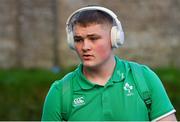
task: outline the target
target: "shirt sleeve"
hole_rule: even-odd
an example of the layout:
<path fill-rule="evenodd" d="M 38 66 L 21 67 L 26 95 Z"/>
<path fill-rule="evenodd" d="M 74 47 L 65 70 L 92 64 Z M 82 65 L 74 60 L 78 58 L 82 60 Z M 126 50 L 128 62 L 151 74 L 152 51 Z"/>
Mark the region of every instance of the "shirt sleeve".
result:
<path fill-rule="evenodd" d="M 61 111 L 61 88 L 57 85 L 59 84 L 57 81 L 53 83 L 45 99 L 44 105 L 43 107 L 43 111 L 41 121 L 60 121 L 62 120 Z"/>
<path fill-rule="evenodd" d="M 151 92 L 152 96 L 152 101 L 150 113 L 150 119 L 153 120 L 157 119 L 158 118 L 174 111 L 175 112 L 174 108 L 170 101 L 162 83 L 158 76 L 150 69 L 148 67 L 144 67 L 144 73 L 145 77 L 147 80 L 148 84 L 150 87 Z"/>

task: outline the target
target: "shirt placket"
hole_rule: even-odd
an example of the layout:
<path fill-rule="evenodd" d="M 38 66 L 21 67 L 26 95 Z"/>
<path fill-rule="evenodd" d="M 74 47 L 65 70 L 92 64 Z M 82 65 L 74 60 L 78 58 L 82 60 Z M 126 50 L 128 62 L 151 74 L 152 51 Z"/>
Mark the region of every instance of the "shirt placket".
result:
<path fill-rule="evenodd" d="M 104 92 L 102 92 L 102 106 L 103 110 L 102 108 L 104 117 L 106 120 L 110 120 L 112 117 L 111 101 L 110 98 L 111 100 L 110 96 L 111 97 L 108 92 L 108 91 L 105 87 Z"/>

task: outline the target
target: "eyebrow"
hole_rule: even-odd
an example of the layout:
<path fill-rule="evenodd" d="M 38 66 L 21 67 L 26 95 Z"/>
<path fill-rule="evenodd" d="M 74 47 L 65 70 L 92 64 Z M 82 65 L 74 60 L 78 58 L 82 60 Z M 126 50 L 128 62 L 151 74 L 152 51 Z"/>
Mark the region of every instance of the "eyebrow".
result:
<path fill-rule="evenodd" d="M 94 34 L 90 34 L 86 36 L 89 37 L 95 36 L 99 37 L 101 35 Z"/>
<path fill-rule="evenodd" d="M 90 37 L 95 36 L 100 37 L 100 35 L 96 34 L 89 34 L 85 37 Z M 82 36 L 78 35 L 73 36 L 77 38 L 82 38 Z"/>

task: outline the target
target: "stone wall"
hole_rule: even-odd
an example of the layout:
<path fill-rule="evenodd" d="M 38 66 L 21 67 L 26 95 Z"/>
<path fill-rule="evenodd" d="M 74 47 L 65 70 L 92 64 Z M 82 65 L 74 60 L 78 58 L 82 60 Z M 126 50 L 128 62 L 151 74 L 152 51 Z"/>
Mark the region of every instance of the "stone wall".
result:
<path fill-rule="evenodd" d="M 4 68 L 19 67 L 24 67 L 28 68 L 37 67 L 50 68 L 55 65 L 66 66 L 77 64 L 79 61 L 74 51 L 70 50 L 66 42 L 65 24 L 68 16 L 75 10 L 83 6 L 91 4 L 102 5 L 111 9 L 117 14 L 123 26 L 125 33 L 125 44 L 120 48 L 115 50 L 115 53 L 123 59 L 133 60 L 152 66 L 164 66 L 171 65 L 180 67 L 180 58 L 179 54 L 180 50 L 180 6 L 180 0 L 153 0 L 149 1 L 135 0 L 93 0 L 89 1 L 83 0 L 0 0 L 0 67 Z"/>
<path fill-rule="evenodd" d="M 15 18 L 15 7 L 13 3 L 13 0 L 8 0 L 10 1 L 5 0 L 1 0 L 0 3 L 0 66 L 3 67 L 10 67 L 15 65 L 15 55 L 16 49 L 15 32 L 14 24 Z"/>

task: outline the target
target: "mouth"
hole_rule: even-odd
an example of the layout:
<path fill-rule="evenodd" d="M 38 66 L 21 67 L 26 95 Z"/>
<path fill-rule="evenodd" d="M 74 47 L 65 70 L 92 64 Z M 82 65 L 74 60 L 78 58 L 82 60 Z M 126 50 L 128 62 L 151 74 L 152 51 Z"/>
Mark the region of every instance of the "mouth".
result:
<path fill-rule="evenodd" d="M 82 56 L 83 60 L 91 60 L 93 57 L 93 55 L 87 54 L 83 54 Z"/>

